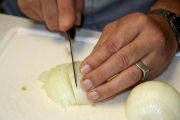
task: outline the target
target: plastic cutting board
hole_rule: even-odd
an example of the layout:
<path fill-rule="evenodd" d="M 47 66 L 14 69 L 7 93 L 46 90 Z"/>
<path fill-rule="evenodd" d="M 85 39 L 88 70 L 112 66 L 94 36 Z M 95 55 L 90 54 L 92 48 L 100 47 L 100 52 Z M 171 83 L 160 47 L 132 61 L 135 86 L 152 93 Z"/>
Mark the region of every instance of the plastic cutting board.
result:
<path fill-rule="evenodd" d="M 48 98 L 45 92 L 41 87 L 41 84 L 37 80 L 38 75 L 43 71 L 48 70 L 56 65 L 68 62 L 71 60 L 67 52 L 67 46 L 68 44 L 64 37 L 58 33 L 52 33 L 47 31 L 41 30 L 18 28 L 14 28 L 10 30 L 0 42 L 0 120 L 126 120 L 124 113 L 124 108 L 126 99 L 130 91 L 128 91 L 119 95 L 111 100 L 96 104 L 96 106 L 87 105 L 67 107 L 66 109 L 61 107 L 61 106 Z M 82 60 L 90 53 L 97 41 L 101 33 L 87 30 L 80 30 L 77 35 L 76 42 L 72 45 L 74 46 L 73 50 L 75 53 L 75 60 Z M 161 80 L 167 82 L 172 85 L 180 92 L 180 61 L 179 57 L 175 57 L 172 63 L 169 67 L 157 80 Z M 26 86 L 26 90 L 22 90 L 22 86 Z"/>

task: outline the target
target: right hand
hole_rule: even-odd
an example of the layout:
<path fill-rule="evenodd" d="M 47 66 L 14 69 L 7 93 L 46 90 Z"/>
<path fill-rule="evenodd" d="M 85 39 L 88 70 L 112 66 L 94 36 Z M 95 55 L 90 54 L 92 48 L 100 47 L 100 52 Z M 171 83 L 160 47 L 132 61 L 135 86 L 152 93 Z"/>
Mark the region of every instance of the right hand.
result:
<path fill-rule="evenodd" d="M 66 31 L 72 27 L 74 25 L 80 25 L 81 21 L 81 16 L 83 11 L 84 5 L 84 0 L 18 0 L 18 4 L 21 10 L 29 17 L 37 21 L 44 22 L 45 22 L 49 30 L 54 31 Z"/>

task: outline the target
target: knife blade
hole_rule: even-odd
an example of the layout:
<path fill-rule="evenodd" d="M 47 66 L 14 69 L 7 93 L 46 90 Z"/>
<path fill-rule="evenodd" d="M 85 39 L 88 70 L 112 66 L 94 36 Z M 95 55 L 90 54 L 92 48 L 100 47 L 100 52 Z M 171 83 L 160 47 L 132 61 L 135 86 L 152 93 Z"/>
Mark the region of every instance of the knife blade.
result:
<path fill-rule="evenodd" d="M 74 77 L 76 88 L 77 86 L 77 80 L 75 66 L 74 60 L 74 56 L 72 48 L 72 42 L 74 41 L 75 35 L 76 32 L 75 27 L 72 27 L 71 29 L 66 32 L 65 31 L 65 36 L 68 41 L 69 41 L 69 45 L 70 49 L 71 59 L 73 70 Z"/>

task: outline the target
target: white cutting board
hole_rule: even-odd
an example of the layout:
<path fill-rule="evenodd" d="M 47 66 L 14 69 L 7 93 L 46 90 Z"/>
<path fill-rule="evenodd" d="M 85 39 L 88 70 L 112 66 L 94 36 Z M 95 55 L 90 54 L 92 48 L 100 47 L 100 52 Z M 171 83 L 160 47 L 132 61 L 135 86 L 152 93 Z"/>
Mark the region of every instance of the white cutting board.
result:
<path fill-rule="evenodd" d="M 126 99 L 129 92 L 126 92 L 118 96 L 111 100 L 96 104 L 96 106 L 87 105 L 67 107 L 66 109 L 62 107 L 47 97 L 45 91 L 41 88 L 41 84 L 37 80 L 38 75 L 45 70 L 47 70 L 54 66 L 67 62 L 70 62 L 71 59 L 67 53 L 67 48 L 68 42 L 58 33 L 51 33 L 47 31 L 21 28 L 13 28 L 0 41 L 0 120 L 126 120 L 124 112 L 124 108 Z M 87 30 L 82 30 L 78 31 L 76 41 L 74 45 L 75 60 L 82 60 L 90 53 L 98 39 L 101 33 Z M 166 72 L 157 79 L 165 81 L 173 85 L 180 93 L 180 61 L 179 57 L 175 57 L 172 64 L 171 64 Z M 22 86 L 26 86 L 27 89 L 25 91 L 21 90 Z"/>

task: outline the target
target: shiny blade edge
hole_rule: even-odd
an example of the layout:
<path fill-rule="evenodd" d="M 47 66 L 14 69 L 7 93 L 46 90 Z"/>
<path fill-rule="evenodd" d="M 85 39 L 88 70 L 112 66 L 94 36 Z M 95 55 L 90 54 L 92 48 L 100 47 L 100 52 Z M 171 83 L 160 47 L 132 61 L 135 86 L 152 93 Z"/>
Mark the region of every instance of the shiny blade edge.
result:
<path fill-rule="evenodd" d="M 69 31 L 68 31 L 66 32 L 65 33 L 66 38 L 69 42 L 70 49 L 71 59 L 72 63 L 73 71 L 75 82 L 76 88 L 77 86 L 77 80 L 75 67 L 74 58 L 72 48 L 72 39 Z"/>

